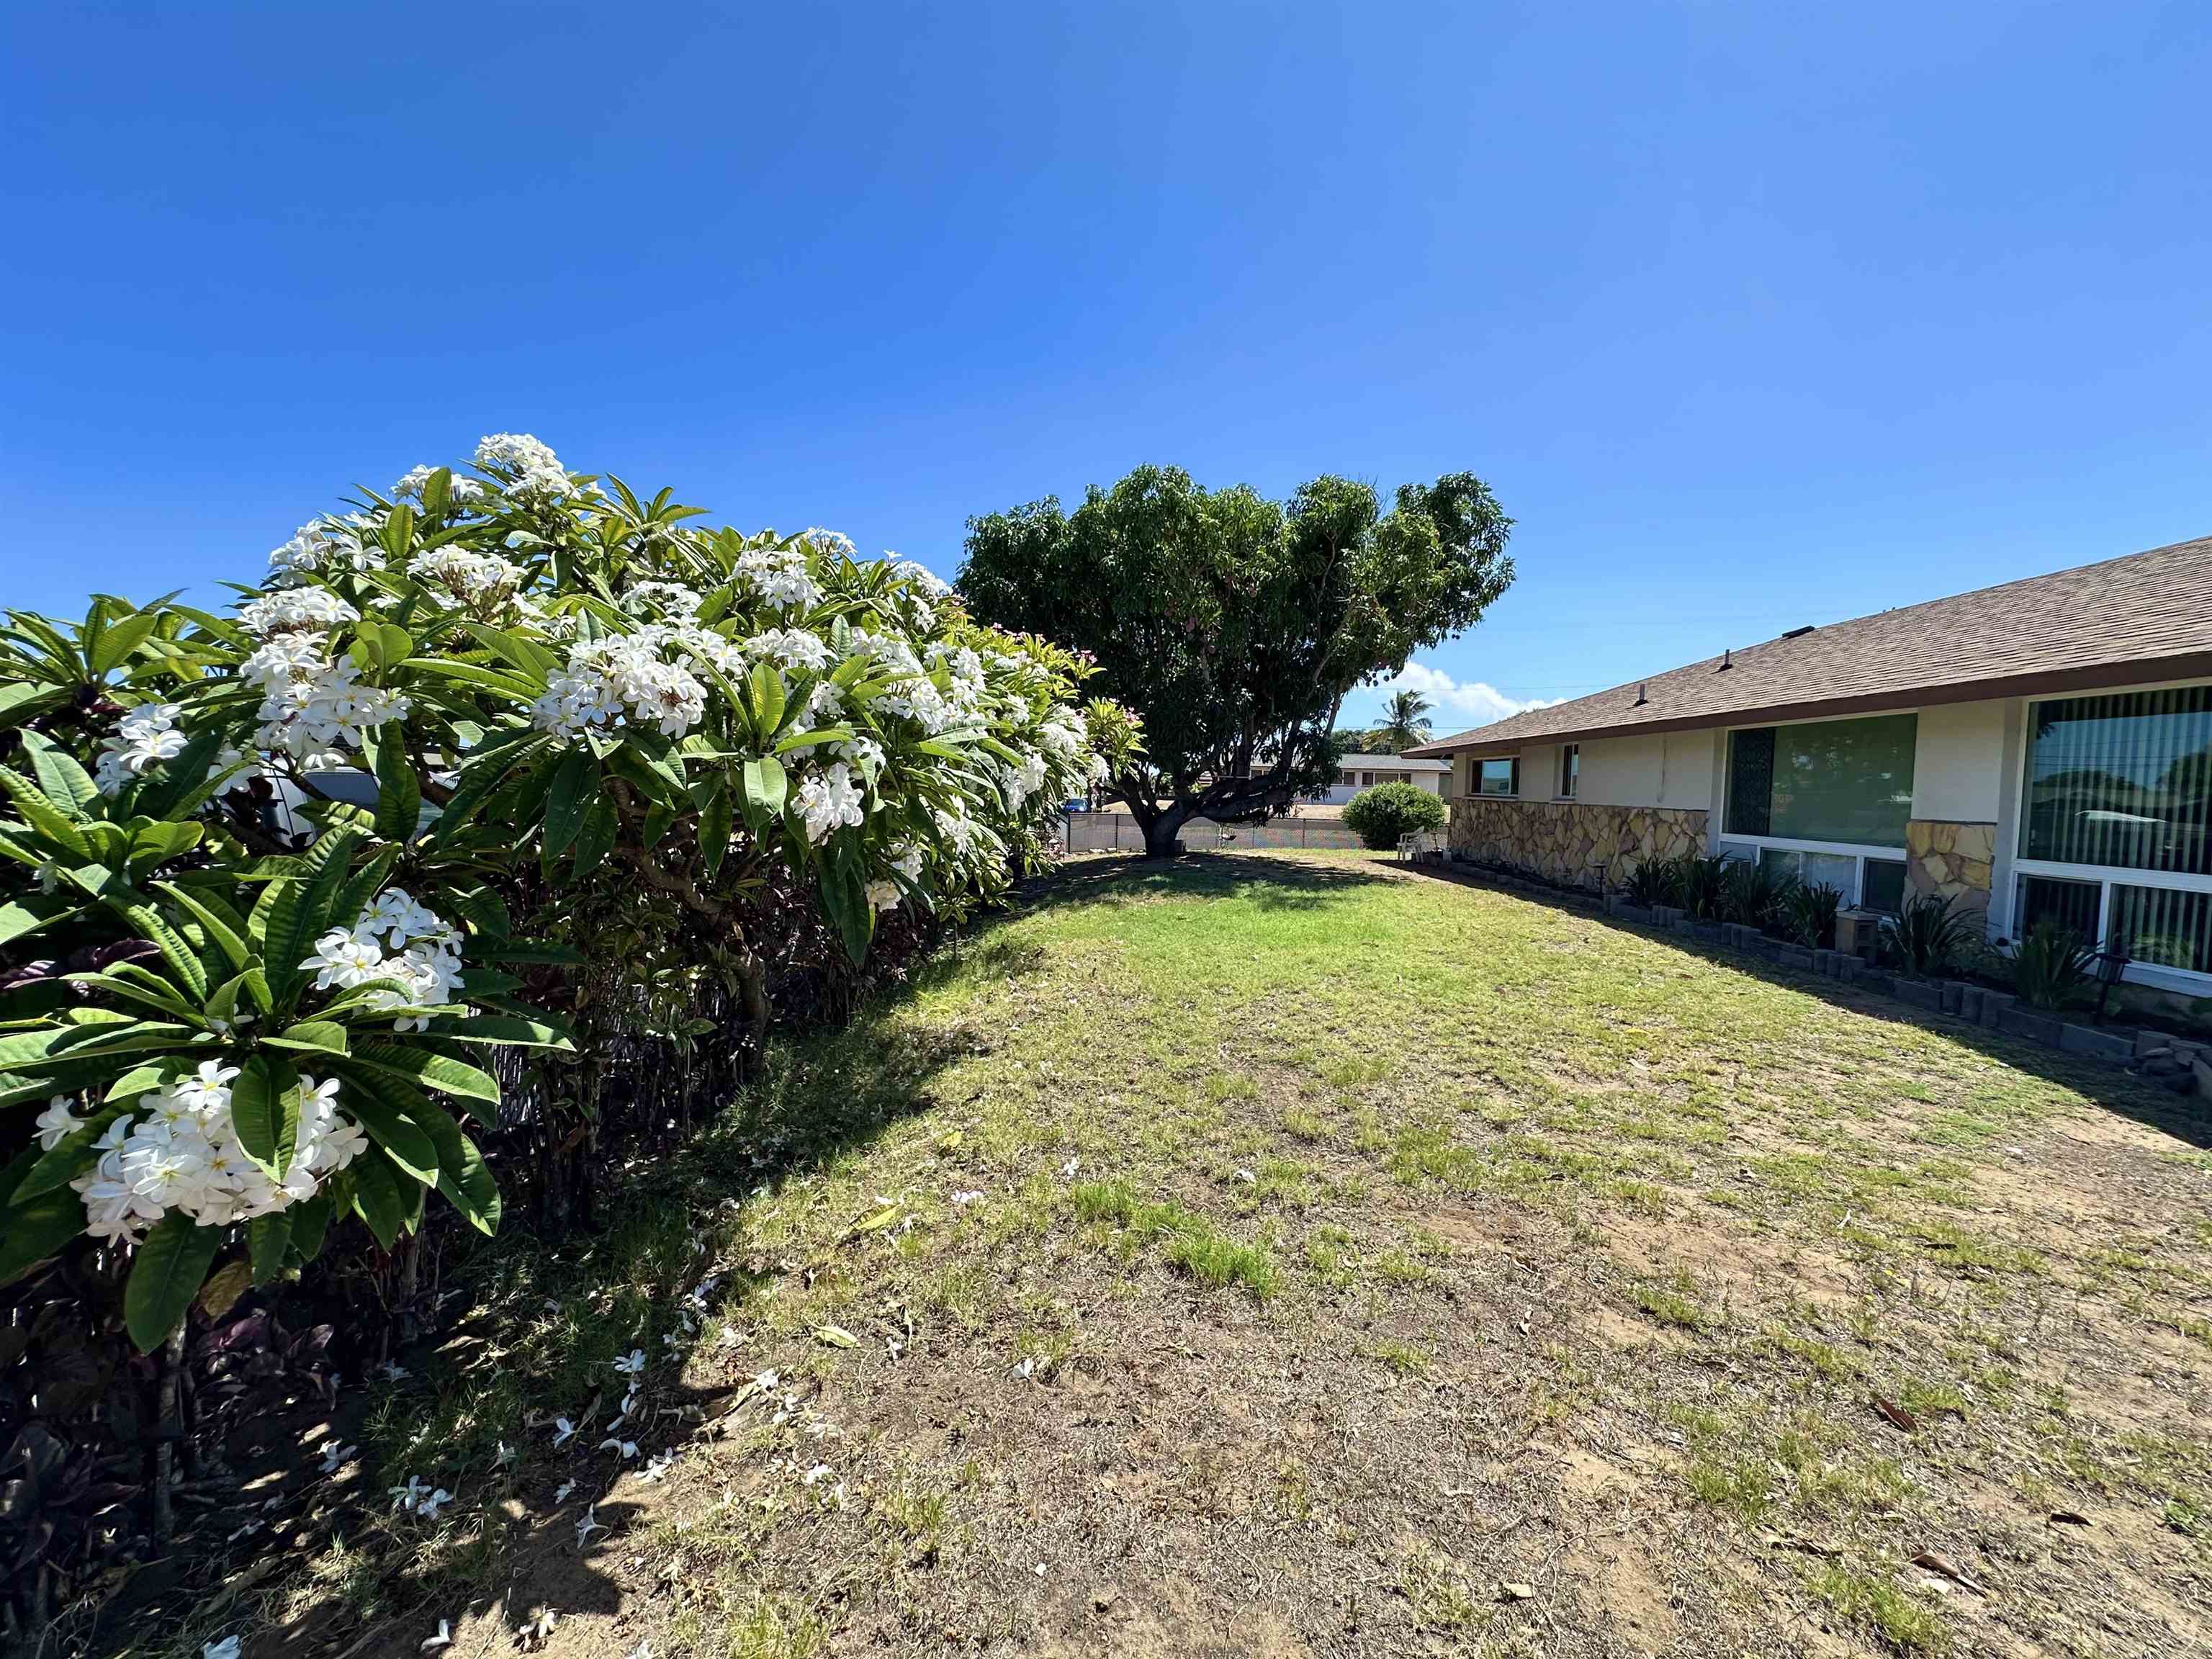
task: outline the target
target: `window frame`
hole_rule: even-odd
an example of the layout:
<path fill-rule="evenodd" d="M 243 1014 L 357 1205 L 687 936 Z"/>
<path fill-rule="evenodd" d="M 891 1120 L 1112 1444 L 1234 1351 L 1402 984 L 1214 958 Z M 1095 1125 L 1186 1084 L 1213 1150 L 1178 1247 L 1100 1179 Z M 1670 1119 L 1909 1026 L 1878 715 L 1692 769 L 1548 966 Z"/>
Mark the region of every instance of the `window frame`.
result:
<path fill-rule="evenodd" d="M 1718 768 L 1718 795 L 1715 843 L 1723 848 L 1732 845 L 1758 851 L 1768 849 L 1845 856 L 1854 859 L 1850 890 L 1844 895 L 1844 908 L 1863 908 L 1866 866 L 1869 861 L 1907 863 L 1908 870 L 1907 892 L 1910 896 L 1909 856 L 1905 847 L 1888 844 L 1842 842 L 1767 835 L 1735 834 L 1726 830 L 1734 783 L 1733 744 L 1736 732 L 1769 729 L 1779 731 L 1790 727 L 1869 718 L 1865 714 L 1855 714 L 1822 720 L 1750 722 L 1723 726 Z M 1885 710 L 1885 714 L 1917 715 L 1923 711 L 1917 706 L 1911 709 Z"/>
<path fill-rule="evenodd" d="M 2017 850 L 2024 842 L 2034 736 L 2033 708 L 2037 702 L 2199 687 L 2212 682 L 2201 678 L 2092 690 L 2048 697 L 2025 696 L 2017 700 L 2020 728 L 2012 755 L 2014 785 L 2008 807 L 2012 815 L 2008 838 L 2012 852 L 2006 896 L 2005 937 L 2018 940 L 2022 878 L 2037 877 L 2073 881 L 2100 888 L 2094 948 L 2102 952 L 2109 946 L 2115 886 L 2165 889 L 2212 894 L 2212 876 L 2028 858 Z M 2122 975 L 2124 981 L 2199 997 L 2212 992 L 2212 974 L 2131 960 Z"/>
<path fill-rule="evenodd" d="M 1520 797 L 1520 781 L 1521 756 L 1516 754 L 1509 757 L 1472 757 L 1472 793 L 1476 798 L 1490 799 L 1515 799 Z M 1505 791 L 1494 791 L 1483 788 L 1484 769 L 1492 763 L 1502 763 L 1509 766 L 1508 787 Z"/>
<path fill-rule="evenodd" d="M 1718 838 L 1749 845 L 1771 846 L 1784 849 L 1884 855 L 1894 859 L 1906 856 L 1906 841 L 1892 843 L 1847 842 L 1733 832 L 1727 829 L 1733 801 L 1735 738 L 1741 732 L 1763 731 L 1782 732 L 1814 726 L 1911 716 L 1916 721 L 1913 761 L 1917 787 L 1917 718 L 1923 711 L 1917 706 L 1911 708 L 1885 710 L 1871 715 L 1861 713 L 1806 720 L 1753 722 L 1724 726 L 1719 758 Z M 1911 801 L 1906 805 L 1906 824 L 1912 821 Z"/>
<path fill-rule="evenodd" d="M 1560 745 L 1556 799 L 1565 801 L 1578 799 L 1580 743 L 1571 743 Z"/>

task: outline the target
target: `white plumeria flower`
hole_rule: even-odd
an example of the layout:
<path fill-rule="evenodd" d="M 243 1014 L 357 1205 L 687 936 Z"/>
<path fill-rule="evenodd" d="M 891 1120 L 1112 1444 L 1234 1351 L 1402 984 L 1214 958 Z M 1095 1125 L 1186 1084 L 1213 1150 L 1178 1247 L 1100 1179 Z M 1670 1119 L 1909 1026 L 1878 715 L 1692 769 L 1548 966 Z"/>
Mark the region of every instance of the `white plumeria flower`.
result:
<path fill-rule="evenodd" d="M 1060 1172 L 1063 1177 L 1072 1179 L 1077 1173 L 1079 1168 L 1079 1158 L 1071 1157 L 1062 1167 Z"/>
<path fill-rule="evenodd" d="M 951 1201 L 956 1208 L 963 1208 L 982 1200 L 985 1196 L 984 1193 L 979 1190 L 955 1191 L 951 1196 Z"/>
<path fill-rule="evenodd" d="M 555 1419 L 556 1435 L 553 1443 L 556 1448 L 567 1443 L 577 1431 L 576 1426 L 565 1415 Z"/>
<path fill-rule="evenodd" d="M 562 1482 L 556 1489 L 555 1495 L 555 1501 L 556 1504 L 565 1502 L 575 1489 L 576 1484 L 575 1480 L 570 1479 Z"/>
<path fill-rule="evenodd" d="M 425 1497 L 417 1506 L 416 1514 L 426 1518 L 434 1519 L 440 1509 L 452 1501 L 453 1495 L 441 1486 Z"/>
<path fill-rule="evenodd" d="M 647 1638 L 641 1640 L 623 1659 L 655 1659 L 655 1650 L 651 1641 Z"/>
<path fill-rule="evenodd" d="M 613 1449 L 623 1462 L 635 1458 L 639 1449 L 636 1442 L 622 1440 L 612 1436 L 600 1442 L 598 1449 Z"/>
<path fill-rule="evenodd" d="M 604 1532 L 607 1530 L 605 1525 L 596 1521 L 596 1504 L 587 1506 L 586 1515 L 580 1518 L 576 1524 L 578 1546 L 580 1549 L 586 1546 L 591 1534 L 595 1532 Z"/>
<path fill-rule="evenodd" d="M 394 1507 L 400 1509 L 416 1509 L 430 1488 L 417 1478 L 410 1475 L 404 1486 L 395 1486 L 390 1489 L 389 1495 L 394 1501 Z"/>
<path fill-rule="evenodd" d="M 650 1460 L 640 1474 L 646 1481 L 657 1483 L 663 1480 L 676 1461 L 673 1453 L 664 1453 Z"/>
<path fill-rule="evenodd" d="M 641 1373 L 646 1366 L 646 1358 L 642 1349 L 633 1349 L 630 1353 L 612 1362 L 613 1367 L 620 1373 L 635 1376 Z"/>
<path fill-rule="evenodd" d="M 72 1109 L 74 1097 L 57 1095 L 34 1121 L 41 1149 L 50 1151 L 69 1135 L 85 1127 L 86 1121 L 76 1115 Z"/>
<path fill-rule="evenodd" d="M 807 1486 L 813 1486 L 821 1480 L 832 1475 L 834 1472 L 830 1466 L 824 1464 L 817 1464 L 805 1471 L 802 1476 L 802 1484 Z"/>
<path fill-rule="evenodd" d="M 239 1659 L 240 1649 L 240 1638 L 234 1634 L 203 1645 L 202 1659 Z"/>
<path fill-rule="evenodd" d="M 323 1441 L 319 1449 L 322 1454 L 321 1473 L 334 1474 L 341 1468 L 345 1462 L 357 1451 L 357 1447 L 341 1444 L 337 1439 Z"/>
<path fill-rule="evenodd" d="M 419 1644 L 419 1650 L 427 1652 L 450 1646 L 452 1640 L 449 1620 L 441 1620 L 435 1632 Z"/>
<path fill-rule="evenodd" d="M 408 1370 L 394 1362 L 387 1361 L 381 1368 L 381 1373 L 387 1382 L 397 1382 L 410 1376 Z"/>

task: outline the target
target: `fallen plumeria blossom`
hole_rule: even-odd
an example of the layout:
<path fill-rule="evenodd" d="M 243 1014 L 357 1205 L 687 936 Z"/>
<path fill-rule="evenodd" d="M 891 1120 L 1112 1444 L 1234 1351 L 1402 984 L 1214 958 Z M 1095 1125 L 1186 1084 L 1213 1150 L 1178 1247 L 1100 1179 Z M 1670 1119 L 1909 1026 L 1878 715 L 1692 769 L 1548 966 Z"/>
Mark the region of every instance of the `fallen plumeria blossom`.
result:
<path fill-rule="evenodd" d="M 240 1638 L 234 1634 L 218 1640 L 204 1644 L 201 1659 L 240 1659 Z"/>
<path fill-rule="evenodd" d="M 319 1471 L 325 1474 L 336 1474 L 359 1449 L 356 1446 L 344 1446 L 334 1439 L 322 1442 L 319 1449 L 323 1455 Z"/>
<path fill-rule="evenodd" d="M 617 1437 L 611 1437 L 600 1442 L 598 1449 L 613 1449 L 621 1460 L 627 1461 L 635 1458 L 639 1449 L 636 1442 L 622 1440 Z"/>
<path fill-rule="evenodd" d="M 608 1528 L 596 1521 L 596 1504 L 587 1506 L 586 1515 L 576 1523 L 578 1546 L 580 1551 L 587 1544 L 589 1537 L 593 1532 L 605 1532 Z"/>
<path fill-rule="evenodd" d="M 574 1478 L 562 1482 L 555 1492 L 554 1500 L 556 1504 L 564 1503 L 574 1492 L 577 1484 Z"/>
<path fill-rule="evenodd" d="M 646 1367 L 646 1359 L 642 1349 L 633 1349 L 630 1353 L 612 1362 L 613 1368 L 621 1373 L 635 1376 L 641 1373 Z"/>
<path fill-rule="evenodd" d="M 425 1518 L 434 1520 L 441 1508 L 453 1501 L 453 1494 L 441 1486 L 422 1499 L 416 1509 L 416 1513 Z"/>
<path fill-rule="evenodd" d="M 424 1496 L 431 1490 L 424 1482 L 410 1475 L 404 1486 L 394 1486 L 389 1490 L 389 1495 L 394 1501 L 395 1509 L 412 1510 L 417 1507 Z"/>
<path fill-rule="evenodd" d="M 419 1644 L 419 1650 L 427 1652 L 450 1646 L 452 1642 L 450 1621 L 441 1619 L 435 1632 Z"/>
<path fill-rule="evenodd" d="M 640 1472 L 642 1479 L 649 1482 L 657 1483 L 663 1480 L 676 1461 L 673 1453 L 665 1453 L 649 1460 L 645 1468 Z"/>
<path fill-rule="evenodd" d="M 556 1419 L 553 1425 L 556 1431 L 553 1444 L 557 1448 L 576 1435 L 577 1429 L 568 1418 L 562 1416 Z"/>

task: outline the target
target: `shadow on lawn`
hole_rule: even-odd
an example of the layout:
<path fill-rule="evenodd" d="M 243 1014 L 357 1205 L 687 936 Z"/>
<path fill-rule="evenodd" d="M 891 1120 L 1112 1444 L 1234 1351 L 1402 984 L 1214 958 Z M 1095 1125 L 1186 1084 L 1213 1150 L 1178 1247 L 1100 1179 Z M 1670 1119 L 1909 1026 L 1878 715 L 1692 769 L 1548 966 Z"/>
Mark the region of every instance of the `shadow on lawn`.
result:
<path fill-rule="evenodd" d="M 1018 911 L 1033 911 L 1076 902 L 1164 896 L 1239 897 L 1265 909 L 1311 909 L 1338 902 L 1358 890 L 1391 879 L 1363 864 L 1317 860 L 1255 852 L 1188 853 L 1173 859 L 1149 860 L 1139 854 L 1085 854 L 1026 885 L 1016 902 Z"/>
<path fill-rule="evenodd" d="M 2109 1111 L 2130 1119 L 2199 1149 L 2212 1148 L 2212 1103 L 2194 1096 L 2178 1096 L 2087 1057 L 2014 1038 L 1951 1016 L 1929 1012 L 1869 988 L 1799 971 L 1718 944 L 1627 923 L 1600 909 L 1590 901 L 1525 889 L 1506 889 L 1434 866 L 1414 866 L 1418 872 L 1435 879 L 1567 910 L 1618 933 L 1664 945 L 1781 988 L 1808 994 L 1875 1020 L 1940 1033 L 2014 1068 L 2073 1090 Z"/>
<path fill-rule="evenodd" d="M 372 1544 L 384 1493 L 417 1473 L 473 1500 L 482 1534 L 450 1548 L 394 1549 L 369 1585 L 319 1571 L 311 1601 L 245 1652 L 419 1659 L 418 1646 L 441 1620 L 496 1607 L 509 1637 L 544 1614 L 616 1613 L 626 1598 L 612 1567 L 635 1547 L 623 1535 L 640 1515 L 641 1473 L 653 1454 L 680 1451 L 711 1434 L 747 1377 L 769 1362 L 750 1346 L 735 1348 L 712 1385 L 685 1387 L 672 1380 L 707 1340 L 680 1328 L 686 1310 L 697 1324 L 735 1302 L 741 1326 L 756 1293 L 789 1274 L 793 1264 L 757 1251 L 731 1259 L 698 1243 L 728 1209 L 796 1178 L 831 1170 L 899 1120 L 938 1103 L 930 1085 L 945 1069 L 986 1046 L 972 1030 L 917 1031 L 894 1018 L 918 987 L 913 983 L 872 998 L 848 1026 L 775 1044 L 763 1073 L 726 1113 L 674 1157 L 637 1164 L 611 1191 L 600 1231 L 544 1239 L 517 1232 L 484 1244 L 454 1277 L 475 1296 L 469 1312 L 402 1358 L 413 1377 L 403 1386 L 355 1392 L 352 1413 L 301 1435 L 301 1456 L 332 1431 L 369 1449 L 330 1536 Z M 648 1414 L 632 1418 L 616 1437 L 639 1443 L 635 1460 L 602 1450 L 550 1451 L 552 1414 L 576 1414 L 581 1448 L 605 1438 L 627 1380 L 612 1370 L 612 1357 L 635 1346 L 648 1354 Z M 1039 953 L 987 937 L 953 956 L 1016 974 L 1035 964 Z M 573 1341 L 548 1340 L 548 1304 L 580 1310 Z M 493 1455 L 501 1442 L 527 1448 L 513 1475 L 498 1474 Z M 592 1502 L 599 1531 L 580 1548 L 576 1527 Z M 411 1437 L 428 1443 L 403 1454 L 392 1449 Z M 468 1641 L 478 1651 L 494 1638 L 477 1632 Z M 690 1301 L 707 1274 L 714 1287 Z"/>

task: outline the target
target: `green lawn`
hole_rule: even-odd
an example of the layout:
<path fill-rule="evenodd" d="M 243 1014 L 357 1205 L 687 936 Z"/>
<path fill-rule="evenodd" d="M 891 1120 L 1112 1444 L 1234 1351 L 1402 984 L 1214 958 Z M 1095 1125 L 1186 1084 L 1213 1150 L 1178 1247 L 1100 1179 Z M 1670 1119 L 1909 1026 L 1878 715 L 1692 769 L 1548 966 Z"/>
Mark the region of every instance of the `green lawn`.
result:
<path fill-rule="evenodd" d="M 236 1630 L 309 1651 L 410 1654 L 443 1619 L 471 1659 L 552 1608 L 554 1654 L 936 1654 L 2165 1653 L 2199 1638 L 2212 1591 L 2212 1156 L 2127 1078 L 1564 911 L 1344 854 L 1193 858 L 1170 870 L 1086 860 L 927 965 L 850 1030 L 779 1048 L 763 1084 L 679 1164 L 635 1172 L 605 1236 L 552 1255 L 514 1237 L 463 1270 L 483 1305 L 350 1431 L 364 1457 L 301 1506 L 301 1548 L 280 1573 L 210 1592 L 186 1624 L 146 1633 L 149 1649 Z M 457 1494 L 434 1522 L 346 1504 L 414 1474 Z M 641 1407 L 602 1452 L 632 1347 L 647 1357 Z M 558 1449 L 550 1416 L 585 1414 L 597 1415 Z M 606 1531 L 575 1538 L 587 1499 Z"/>

